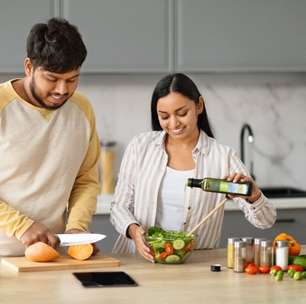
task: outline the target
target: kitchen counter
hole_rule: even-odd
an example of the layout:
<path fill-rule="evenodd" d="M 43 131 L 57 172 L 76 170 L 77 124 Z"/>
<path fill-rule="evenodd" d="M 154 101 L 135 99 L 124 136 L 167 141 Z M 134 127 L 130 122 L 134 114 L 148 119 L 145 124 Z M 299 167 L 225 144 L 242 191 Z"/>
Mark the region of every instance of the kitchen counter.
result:
<path fill-rule="evenodd" d="M 280 210 L 283 209 L 305 209 L 306 207 L 306 197 L 304 198 L 287 198 L 271 199 L 269 200 L 273 205 L 275 208 Z M 110 208 L 111 202 L 113 198 L 113 195 L 99 195 L 98 198 L 96 214 L 109 214 L 110 212 Z M 240 210 L 237 206 L 237 204 L 233 201 L 228 201 L 225 205 L 225 211 L 233 211 Z"/>
<path fill-rule="evenodd" d="M 178 265 L 168 265 L 152 264 L 138 257 L 121 257 L 122 266 L 113 268 L 95 269 L 95 271 L 125 271 L 138 282 L 139 287 L 107 288 L 84 288 L 73 276 L 71 271 L 56 271 L 25 273 L 14 273 L 4 266 L 0 266 L 0 302 L 4 304 L 29 303 L 34 304 L 75 303 L 109 303 L 113 304 L 122 303 L 126 304 L 133 303 L 157 304 L 173 303 L 178 304 L 205 303 L 249 303 L 292 303 L 296 304 L 305 303 L 305 281 L 295 281 L 286 275 L 281 282 L 276 281 L 268 275 L 248 275 L 244 273 L 236 273 L 223 267 L 221 272 L 210 272 L 210 265 L 214 263 L 225 265 L 226 255 L 225 248 L 216 250 L 201 250 L 194 252 L 186 264 Z M 306 248 L 302 246 L 304 254 Z"/>

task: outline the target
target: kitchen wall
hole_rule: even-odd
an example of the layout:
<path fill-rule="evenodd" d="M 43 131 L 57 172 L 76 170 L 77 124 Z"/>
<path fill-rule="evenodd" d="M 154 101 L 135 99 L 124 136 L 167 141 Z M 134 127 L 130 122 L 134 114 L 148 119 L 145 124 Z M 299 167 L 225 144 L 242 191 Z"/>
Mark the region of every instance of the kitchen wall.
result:
<path fill-rule="evenodd" d="M 239 140 L 240 128 L 244 122 L 249 122 L 254 132 L 255 138 L 254 149 L 247 149 L 246 154 L 247 159 L 253 158 L 255 175 L 259 185 L 270 186 L 277 186 L 282 185 L 299 187 L 306 190 L 305 178 L 306 164 L 306 74 L 300 73 L 273 73 L 237 74 L 219 74 L 191 75 L 195 81 L 206 100 L 207 111 L 216 137 L 219 142 L 231 146 L 239 152 Z M 153 88 L 162 75 L 82 75 L 80 89 L 91 101 L 96 112 L 97 128 L 100 136 L 103 141 L 115 140 L 118 144 L 116 148 L 118 156 L 116 166 L 117 172 L 124 149 L 131 138 L 140 132 L 150 130 L 150 99 Z M 15 76 L 9 75 L 0 75 L 0 82 Z"/>

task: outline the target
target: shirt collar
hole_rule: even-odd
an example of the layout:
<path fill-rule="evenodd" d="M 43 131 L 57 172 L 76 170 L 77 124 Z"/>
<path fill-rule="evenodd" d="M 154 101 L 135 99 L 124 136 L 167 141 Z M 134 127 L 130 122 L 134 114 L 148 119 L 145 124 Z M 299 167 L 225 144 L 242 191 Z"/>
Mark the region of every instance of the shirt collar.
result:
<path fill-rule="evenodd" d="M 209 150 L 209 138 L 204 131 L 200 130 L 200 134 L 198 140 L 198 141 L 193 151 L 195 153 L 199 152 L 205 154 L 207 154 Z M 155 144 L 160 147 L 164 147 L 165 138 L 166 136 L 166 132 L 164 131 L 160 131 L 156 137 L 155 140 Z"/>
<path fill-rule="evenodd" d="M 207 154 L 209 151 L 209 138 L 204 131 L 200 130 L 200 133 L 198 141 L 193 151 L 194 153 L 199 152 L 203 154 Z"/>

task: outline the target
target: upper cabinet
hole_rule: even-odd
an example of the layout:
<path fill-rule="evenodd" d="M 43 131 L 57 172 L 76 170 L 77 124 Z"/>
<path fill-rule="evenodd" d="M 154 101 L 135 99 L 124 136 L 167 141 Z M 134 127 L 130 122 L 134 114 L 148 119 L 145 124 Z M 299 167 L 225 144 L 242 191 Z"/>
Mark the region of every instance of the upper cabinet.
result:
<path fill-rule="evenodd" d="M 88 55 L 81 72 L 94 73 L 165 73 L 175 71 L 195 72 L 240 71 L 306 71 L 306 1 L 300 0 L 132 0 L 7 0 L 1 0 L 0 9 L 0 73 L 15 72 L 22 72 L 26 45 L 26 38 L 31 27 L 35 22 L 44 21 L 53 16 L 65 17 L 79 28 L 88 49 Z"/>
<path fill-rule="evenodd" d="M 50 18 L 59 14 L 59 0 L 28 0 L 24 1 L 16 0 L 1 0 L 0 7 L 0 39 L 1 43 L 0 52 L 0 73 L 19 73 L 23 72 L 23 62 L 26 56 L 26 38 L 33 24 L 38 22 L 45 21 Z"/>
<path fill-rule="evenodd" d="M 82 69 L 83 72 L 101 72 L 106 73 L 123 72 L 167 72 L 171 70 L 172 36 L 172 15 L 173 11 L 172 7 L 171 0 L 100 0 L 63 0 L 62 15 L 72 23 L 78 26 L 88 50 L 88 56 Z"/>
<path fill-rule="evenodd" d="M 177 0 L 175 9 L 176 23 L 176 37 L 175 48 L 176 52 L 175 63 L 175 70 L 192 72 L 227 71 L 306 71 L 306 1 L 295 0 L 189 0 Z"/>

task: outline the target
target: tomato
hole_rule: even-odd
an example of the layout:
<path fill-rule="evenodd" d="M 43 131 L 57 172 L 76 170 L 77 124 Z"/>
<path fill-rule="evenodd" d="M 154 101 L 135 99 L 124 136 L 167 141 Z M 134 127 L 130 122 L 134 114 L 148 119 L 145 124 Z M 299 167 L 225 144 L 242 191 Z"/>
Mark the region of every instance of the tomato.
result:
<path fill-rule="evenodd" d="M 165 243 L 164 248 L 165 248 L 165 252 L 169 255 L 172 255 L 174 251 L 173 246 L 171 243 Z"/>
<path fill-rule="evenodd" d="M 257 268 L 255 264 L 253 263 L 250 264 L 249 263 L 245 269 L 245 272 L 249 274 L 252 274 L 253 275 L 257 273 Z"/>
<path fill-rule="evenodd" d="M 260 266 L 259 268 L 259 272 L 265 274 L 270 272 L 270 267 L 266 266 Z"/>
<path fill-rule="evenodd" d="M 271 271 L 274 270 L 279 271 L 283 269 L 279 266 L 277 265 L 276 265 L 275 265 L 271 267 Z"/>
<path fill-rule="evenodd" d="M 159 258 L 161 261 L 165 260 L 168 255 L 167 252 L 163 251 L 165 252 L 160 253 Z"/>
<path fill-rule="evenodd" d="M 288 270 L 289 270 L 291 269 L 296 271 L 297 272 L 302 272 L 304 271 L 304 267 L 303 267 L 299 265 L 290 264 L 292 265 L 288 265 Z"/>

